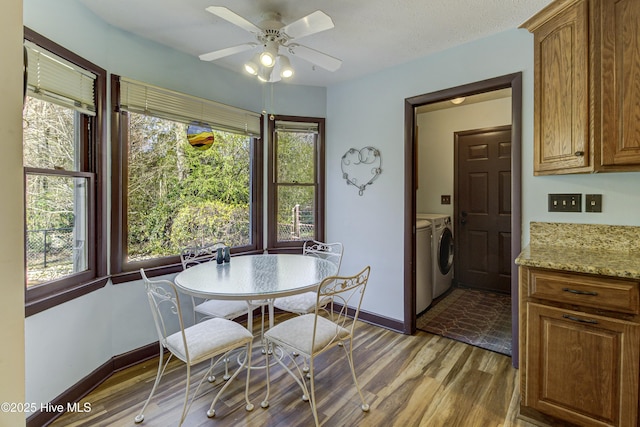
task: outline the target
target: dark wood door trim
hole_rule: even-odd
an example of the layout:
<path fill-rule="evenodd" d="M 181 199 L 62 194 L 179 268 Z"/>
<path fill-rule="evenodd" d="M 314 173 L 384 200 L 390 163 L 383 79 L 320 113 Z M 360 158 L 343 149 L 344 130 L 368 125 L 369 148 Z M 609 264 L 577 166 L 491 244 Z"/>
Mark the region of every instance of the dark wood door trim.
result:
<path fill-rule="evenodd" d="M 512 232 L 511 247 L 514 260 L 521 250 L 521 154 L 522 90 L 522 73 L 519 72 L 412 97 L 405 99 L 405 168 L 404 237 L 404 334 L 416 334 L 415 289 L 415 232 L 416 190 L 414 154 L 415 150 L 415 109 L 422 105 L 443 101 L 458 97 L 467 96 L 507 88 L 512 89 L 512 182 Z M 512 306 L 513 366 L 518 367 L 518 299 L 517 266 L 512 261 L 512 277 L 511 284 Z"/>

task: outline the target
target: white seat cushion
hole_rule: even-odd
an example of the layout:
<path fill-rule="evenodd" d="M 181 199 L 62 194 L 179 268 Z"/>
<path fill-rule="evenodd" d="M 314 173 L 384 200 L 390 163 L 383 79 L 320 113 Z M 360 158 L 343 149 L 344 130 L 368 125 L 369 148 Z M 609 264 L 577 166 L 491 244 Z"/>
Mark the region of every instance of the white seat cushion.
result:
<path fill-rule="evenodd" d="M 191 365 L 199 363 L 199 362 L 240 346 L 244 342 L 249 342 L 253 340 L 253 335 L 245 328 L 241 325 L 230 320 L 219 318 L 214 318 L 194 325 L 185 329 L 185 333 L 191 361 Z M 165 339 L 165 347 L 171 351 L 174 355 L 186 363 L 187 361 L 181 332 L 176 332 Z"/>
<path fill-rule="evenodd" d="M 225 300 L 208 300 L 195 306 L 195 311 L 198 313 L 208 317 L 214 317 L 228 319 L 233 319 L 245 314 L 248 312 L 248 307 L 245 301 Z"/>
<path fill-rule="evenodd" d="M 349 336 L 350 331 L 323 317 L 318 316 L 317 324 L 315 345 L 312 350 L 312 339 L 315 314 L 306 314 L 287 320 L 276 325 L 265 333 L 266 338 L 286 345 L 303 354 L 310 355 L 317 352 L 322 349 L 333 341 L 339 341 Z"/>
<path fill-rule="evenodd" d="M 308 292 L 304 293 L 275 299 L 274 303 L 274 307 L 284 311 L 301 314 L 314 313 L 316 304 L 317 294 L 316 292 Z M 326 305 L 330 302 L 330 298 L 325 297 L 320 299 L 320 306 L 322 307 Z"/>

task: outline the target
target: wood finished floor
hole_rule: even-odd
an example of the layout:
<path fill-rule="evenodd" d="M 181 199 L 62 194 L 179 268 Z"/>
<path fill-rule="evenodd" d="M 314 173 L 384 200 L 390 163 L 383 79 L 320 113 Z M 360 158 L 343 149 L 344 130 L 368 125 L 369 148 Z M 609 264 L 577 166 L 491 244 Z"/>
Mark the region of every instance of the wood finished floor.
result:
<path fill-rule="evenodd" d="M 341 349 L 337 348 L 316 360 L 316 392 L 320 422 L 324 426 L 374 426 L 485 427 L 502 426 L 527 427 L 535 425 L 518 418 L 518 374 L 509 357 L 421 331 L 412 337 L 360 322 L 354 350 L 357 376 L 371 410 L 367 414 L 361 411 L 358 396 Z M 252 412 L 245 411 L 243 396 L 245 373 L 239 375 L 216 406 L 216 415 L 212 420 L 205 416 L 215 392 L 219 389 L 221 378 L 213 384 L 204 384 L 183 426 L 314 426 L 309 403 L 302 401 L 299 386 L 277 365 L 271 369 L 272 380 L 270 406 L 267 410 L 260 407 L 265 391 L 265 369 L 252 370 L 250 399 L 256 407 Z M 55 420 L 50 426 L 134 426 L 134 419 L 151 389 L 159 360 L 155 358 L 116 373 L 81 401 L 91 403 L 91 411 L 86 413 L 67 413 Z M 153 399 L 147 408 L 142 426 L 153 427 L 177 425 L 183 403 L 185 368 L 183 363 L 172 361 Z M 197 382 L 208 366 L 206 362 L 194 368 L 192 381 Z M 253 355 L 261 363 L 264 358 L 257 349 Z M 276 322 L 290 315 L 280 313 Z"/>

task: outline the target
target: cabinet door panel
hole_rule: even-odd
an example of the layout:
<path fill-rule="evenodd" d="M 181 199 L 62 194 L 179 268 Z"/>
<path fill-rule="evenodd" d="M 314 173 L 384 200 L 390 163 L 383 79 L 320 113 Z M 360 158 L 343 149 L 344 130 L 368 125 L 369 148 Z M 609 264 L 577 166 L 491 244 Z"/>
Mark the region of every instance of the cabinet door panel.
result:
<path fill-rule="evenodd" d="M 589 157 L 588 58 L 587 5 L 585 1 L 580 1 L 546 22 L 534 33 L 534 56 L 536 77 L 535 88 L 534 168 L 536 172 L 554 171 L 589 166 Z"/>
<path fill-rule="evenodd" d="M 626 321 L 531 303 L 527 303 L 527 328 L 528 352 L 527 357 L 527 405 L 544 413 L 585 426 L 636 426 L 638 401 L 639 351 L 636 344 L 640 336 L 640 325 Z"/>
<path fill-rule="evenodd" d="M 602 109 L 603 113 L 602 128 L 602 165 L 640 165 L 640 24 L 640 2 L 636 0 L 608 0 L 600 2 L 602 21 L 602 63 Z"/>

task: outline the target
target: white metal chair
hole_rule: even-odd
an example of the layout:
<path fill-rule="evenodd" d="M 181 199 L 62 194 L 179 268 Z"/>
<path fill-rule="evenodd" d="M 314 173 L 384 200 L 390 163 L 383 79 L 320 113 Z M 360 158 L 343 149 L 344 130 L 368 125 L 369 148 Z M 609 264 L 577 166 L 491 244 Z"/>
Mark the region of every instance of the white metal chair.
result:
<path fill-rule="evenodd" d="M 294 317 L 278 324 L 264 333 L 267 343 L 279 346 L 293 363 L 298 376 L 291 370 L 283 360 L 276 358 L 277 362 L 293 377 L 303 390 L 303 400 L 309 400 L 316 426 L 319 424 L 314 386 L 315 377 L 314 368 L 314 359 L 328 350 L 341 345 L 345 353 L 355 385 L 361 400 L 361 409 L 366 413 L 370 406 L 366 403 L 356 377 L 353 355 L 353 338 L 362 300 L 371 268 L 368 266 L 354 276 L 334 276 L 324 279 L 319 286 L 316 296 L 316 305 L 313 313 Z M 306 383 L 306 376 L 298 364 L 293 353 L 298 353 L 309 359 L 309 368 L 310 388 Z M 270 383 L 269 357 L 267 353 L 267 390 L 265 398 L 261 405 L 264 409 L 269 406 Z M 328 314 L 321 301 L 329 297 L 333 302 Z M 352 318 L 347 314 L 352 312 Z"/>
<path fill-rule="evenodd" d="M 295 313 L 301 315 L 315 312 L 317 293 L 313 291 L 276 299 L 274 301 L 274 307 L 284 311 Z M 316 257 L 325 259 L 332 262 L 337 266 L 336 275 L 338 274 L 340 268 L 343 252 L 343 244 L 338 242 L 334 243 L 325 243 L 312 240 L 304 243 L 303 250 L 303 255 Z M 325 306 L 331 302 L 331 298 L 324 296 L 320 305 Z"/>
<path fill-rule="evenodd" d="M 231 350 L 244 347 L 247 355 L 228 381 L 224 383 L 222 387 L 215 396 L 207 413 L 208 418 L 215 416 L 215 404 L 231 382 L 245 366 L 250 366 L 253 336 L 248 330 L 239 324 L 230 320 L 219 318 L 210 319 L 185 328 L 178 291 L 174 284 L 167 280 L 150 281 L 141 268 L 141 272 L 159 339 L 160 353 L 157 375 L 151 391 L 140 412 L 135 418 L 136 423 L 144 422 L 144 412 L 152 397 L 171 358 L 175 356 L 186 364 L 186 387 L 182 414 L 178 426 L 182 425 L 191 406 L 204 380 L 208 378 L 211 371 Z M 212 360 L 217 357 L 217 361 L 211 365 L 200 381 L 189 403 L 189 395 L 192 366 L 204 361 Z M 245 391 L 246 411 L 252 411 L 254 406 L 248 398 L 250 369 L 246 369 L 247 373 Z M 163 365 L 164 349 L 171 353 Z"/>

